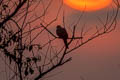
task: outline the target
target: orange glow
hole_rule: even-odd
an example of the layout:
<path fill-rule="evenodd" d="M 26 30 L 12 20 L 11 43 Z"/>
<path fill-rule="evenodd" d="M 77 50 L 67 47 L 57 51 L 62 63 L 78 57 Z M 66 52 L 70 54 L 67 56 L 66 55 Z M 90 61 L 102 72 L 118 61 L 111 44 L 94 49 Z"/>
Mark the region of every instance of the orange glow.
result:
<path fill-rule="evenodd" d="M 83 10 L 86 11 L 93 11 L 102 9 L 108 6 L 112 3 L 112 0 L 64 0 L 64 3 L 72 8 L 83 11 Z"/>

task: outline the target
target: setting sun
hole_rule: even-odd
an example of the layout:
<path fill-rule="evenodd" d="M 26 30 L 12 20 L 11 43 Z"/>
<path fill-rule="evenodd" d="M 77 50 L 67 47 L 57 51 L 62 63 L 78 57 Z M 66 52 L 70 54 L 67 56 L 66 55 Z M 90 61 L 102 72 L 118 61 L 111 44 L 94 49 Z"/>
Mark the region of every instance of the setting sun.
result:
<path fill-rule="evenodd" d="M 80 10 L 83 11 L 83 10 L 86 11 L 93 11 L 102 9 L 108 6 L 112 3 L 112 0 L 64 0 L 64 3 L 74 9 Z"/>

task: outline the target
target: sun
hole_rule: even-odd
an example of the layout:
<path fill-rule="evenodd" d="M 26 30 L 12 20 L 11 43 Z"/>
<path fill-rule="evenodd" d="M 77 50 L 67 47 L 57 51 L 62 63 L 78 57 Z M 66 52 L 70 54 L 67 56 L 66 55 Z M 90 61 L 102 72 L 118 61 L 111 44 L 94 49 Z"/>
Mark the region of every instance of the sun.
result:
<path fill-rule="evenodd" d="M 64 3 L 74 9 L 76 9 L 81 11 L 85 10 L 83 11 L 94 11 L 99 10 L 105 8 L 111 4 L 112 2 L 112 0 L 64 0 Z"/>

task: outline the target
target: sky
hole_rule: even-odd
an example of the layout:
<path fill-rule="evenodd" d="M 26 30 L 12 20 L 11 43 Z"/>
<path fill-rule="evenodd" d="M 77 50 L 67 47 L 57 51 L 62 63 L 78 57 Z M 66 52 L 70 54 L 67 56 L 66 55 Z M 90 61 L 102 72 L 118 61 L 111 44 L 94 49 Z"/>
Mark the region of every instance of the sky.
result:
<path fill-rule="evenodd" d="M 120 36 L 119 38 L 120 30 L 120 18 L 119 16 L 118 18 L 118 22 L 116 30 L 108 34 L 106 34 L 95 39 L 89 42 L 78 49 L 69 54 L 68 57 L 71 57 L 72 55 L 72 61 L 71 61 L 60 67 L 56 69 L 47 75 L 46 76 L 45 80 L 120 80 Z M 105 20 L 106 12 L 109 11 L 109 13 L 112 13 L 112 9 L 111 6 L 107 7 L 107 8 L 95 11 L 87 12 L 84 13 L 80 21 L 79 26 L 77 32 L 79 32 L 79 31 L 84 24 L 86 24 L 87 28 L 90 28 L 96 25 L 98 25 L 100 26 L 97 16 L 101 17 L 101 19 Z M 55 33 L 55 28 L 52 26 L 55 26 L 57 24 L 62 24 L 62 12 L 64 9 L 65 15 L 65 24 L 67 27 L 68 33 L 69 31 L 69 26 L 71 26 L 75 24 L 75 23 L 78 19 L 79 15 L 83 14 L 82 13 L 81 11 L 71 8 L 68 6 L 64 4 L 56 22 L 55 23 L 51 25 L 49 29 Z M 51 19 L 55 18 L 56 15 L 59 7 L 61 3 L 60 2 L 62 1 L 58 0 L 53 0 L 52 6 L 48 9 L 45 19 L 48 24 Z M 2 74 L 0 77 L 3 77 L 2 80 L 6 80 L 5 79 Z M 37 38 L 35 42 L 37 42 L 40 40 L 38 39 Z M 0 65 L 0 69 L 1 68 L 4 66 Z M 47 4 L 47 0 L 46 0 L 45 4 Z M 39 12 L 35 14 L 38 14 L 38 16 L 40 12 Z M 62 42 L 58 43 L 61 45 L 61 43 L 63 44 Z M 37 11 L 40 9 L 36 10 Z M 54 44 L 57 45 L 59 44 Z M 120 16 L 120 14 L 118 15 Z M 0 72 L 2 72 L 1 70 Z M 55 74 L 57 75 L 54 75 Z M 53 75 L 55 76 L 52 76 Z M 50 76 L 52 77 L 49 77 Z"/>
<path fill-rule="evenodd" d="M 120 20 L 119 22 L 120 16 L 118 19 L 117 29 L 110 33 L 99 37 L 94 40 L 91 41 L 78 49 L 70 54 L 69 56 L 72 56 L 72 61 L 64 65 L 58 69 L 57 69 L 54 71 L 49 75 L 48 76 L 53 76 L 52 77 L 45 78 L 45 80 L 120 80 L 120 36 L 119 38 L 120 30 Z M 103 21 L 104 20 L 107 9 L 108 11 L 108 6 L 107 8 L 101 10 L 90 12 L 85 12 L 84 16 L 82 19 L 81 24 L 83 24 L 87 19 L 87 24 L 88 26 L 92 24 L 93 25 L 99 23 L 96 21 L 97 19 L 95 15 L 102 17 Z M 72 24 L 72 22 L 74 22 L 81 13 L 82 12 L 71 8 L 70 7 L 65 5 L 65 11 L 67 15 L 66 16 L 66 21 L 68 26 Z M 109 12 L 112 13 L 112 9 L 110 8 L 109 7 Z M 58 74 L 54 76 L 53 77 L 54 74 Z"/>
<path fill-rule="evenodd" d="M 120 78 L 120 46 L 120 40 L 119 36 L 120 32 L 120 28 L 116 28 L 118 29 L 111 33 L 98 38 L 90 42 L 83 46 L 78 50 L 73 53 L 71 53 L 72 59 L 72 61 L 66 64 L 59 69 L 54 72 L 58 73 L 58 74 L 54 76 L 47 80 L 119 80 Z"/>

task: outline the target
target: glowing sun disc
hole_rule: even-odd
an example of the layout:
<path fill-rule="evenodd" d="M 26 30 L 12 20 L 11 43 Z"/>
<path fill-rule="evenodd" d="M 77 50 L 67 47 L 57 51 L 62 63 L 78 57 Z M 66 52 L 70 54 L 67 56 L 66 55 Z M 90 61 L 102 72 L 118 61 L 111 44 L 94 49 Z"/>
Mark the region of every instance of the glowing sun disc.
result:
<path fill-rule="evenodd" d="M 64 3 L 72 8 L 79 10 L 80 10 L 83 11 L 81 10 L 88 11 L 93 11 L 102 9 L 108 6 L 112 3 L 112 0 L 64 0 Z"/>

